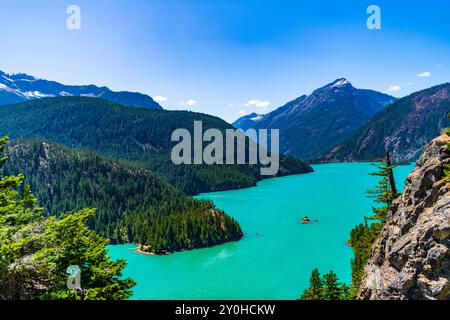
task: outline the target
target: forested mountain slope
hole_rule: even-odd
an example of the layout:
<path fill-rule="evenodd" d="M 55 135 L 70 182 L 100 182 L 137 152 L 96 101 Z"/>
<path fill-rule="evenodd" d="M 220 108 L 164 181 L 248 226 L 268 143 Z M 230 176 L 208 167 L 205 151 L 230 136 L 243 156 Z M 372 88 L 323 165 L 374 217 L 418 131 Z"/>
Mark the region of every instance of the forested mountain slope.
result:
<path fill-rule="evenodd" d="M 446 116 L 450 111 L 450 84 L 446 83 L 413 94 L 398 100 L 378 113 L 352 137 L 345 142 L 334 147 L 319 159 L 326 162 L 357 161 L 371 161 L 383 156 L 386 151 L 390 151 L 395 162 L 408 162 L 417 160 L 426 144 L 432 139 L 440 134 L 443 129 L 450 126 L 450 119 Z"/>
<path fill-rule="evenodd" d="M 72 148 L 93 150 L 116 159 L 131 161 L 155 172 L 180 189 L 189 194 L 246 187 L 254 185 L 261 178 L 259 165 L 174 165 L 170 158 L 171 147 L 176 143 L 171 142 L 171 134 L 175 129 L 184 128 L 193 132 L 194 121 L 202 121 L 204 130 L 211 128 L 222 130 L 233 127 L 217 117 L 185 111 L 166 111 L 129 108 L 100 99 L 81 97 L 62 97 L 34 100 L 16 105 L 0 106 L 0 135 L 8 135 L 12 139 L 39 138 L 59 143 Z M 311 172 L 312 168 L 300 160 L 289 158 L 281 158 L 279 175 Z"/>
<path fill-rule="evenodd" d="M 10 160 L 4 171 L 5 175 L 22 173 L 39 200 L 41 205 L 45 207 L 47 216 L 85 208 L 97 208 L 96 214 L 90 224 L 91 228 L 110 239 L 112 243 L 136 242 L 144 245 L 147 251 L 161 253 L 209 246 L 229 241 L 238 240 L 242 237 L 242 232 L 237 222 L 218 209 L 211 203 L 190 198 L 151 172 L 131 165 L 120 164 L 93 152 L 76 151 L 47 142 L 35 140 L 13 144 L 8 151 Z"/>

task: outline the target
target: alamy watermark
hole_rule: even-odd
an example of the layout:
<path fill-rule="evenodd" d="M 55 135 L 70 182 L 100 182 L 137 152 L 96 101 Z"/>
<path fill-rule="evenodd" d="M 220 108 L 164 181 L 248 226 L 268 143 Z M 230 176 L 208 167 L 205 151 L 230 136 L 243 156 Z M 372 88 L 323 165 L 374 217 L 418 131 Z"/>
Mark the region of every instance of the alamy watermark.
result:
<path fill-rule="evenodd" d="M 66 21 L 66 26 L 68 30 L 80 30 L 81 28 L 81 8 L 77 5 L 71 5 L 67 7 L 66 12 L 69 16 Z"/>
<path fill-rule="evenodd" d="M 68 30 L 81 30 L 81 9 L 79 5 L 72 4 L 67 7 L 66 12 L 69 16 L 66 21 L 66 26 Z M 369 30 L 379 30 L 382 28 L 381 21 L 381 8 L 377 5 L 373 4 L 368 6 L 366 12 L 369 16 L 366 21 L 366 25 Z"/>
<path fill-rule="evenodd" d="M 266 176 L 273 176 L 277 174 L 279 169 L 279 129 L 258 129 L 260 130 L 251 129 L 244 131 L 237 129 L 226 129 L 224 133 L 220 129 L 211 128 L 203 132 L 203 125 L 202 121 L 194 121 L 194 138 L 188 129 L 176 129 L 172 134 L 171 138 L 172 142 L 179 142 L 173 148 L 171 154 L 171 159 L 174 164 L 179 165 L 183 164 L 188 165 L 192 164 L 197 165 L 204 164 L 208 165 L 219 164 L 217 165 L 225 164 L 230 165 L 235 164 L 242 165 L 246 164 L 253 165 L 261 164 L 260 174 Z"/>
<path fill-rule="evenodd" d="M 370 5 L 367 9 L 367 14 L 371 15 L 367 18 L 366 25 L 369 30 L 379 30 L 382 28 L 381 21 L 381 8 L 377 5 Z"/>
<path fill-rule="evenodd" d="M 81 270 L 79 266 L 75 265 L 70 265 L 66 270 L 66 271 L 69 275 L 67 279 L 67 288 L 71 290 L 73 290 L 81 292 L 83 291 L 81 287 Z"/>

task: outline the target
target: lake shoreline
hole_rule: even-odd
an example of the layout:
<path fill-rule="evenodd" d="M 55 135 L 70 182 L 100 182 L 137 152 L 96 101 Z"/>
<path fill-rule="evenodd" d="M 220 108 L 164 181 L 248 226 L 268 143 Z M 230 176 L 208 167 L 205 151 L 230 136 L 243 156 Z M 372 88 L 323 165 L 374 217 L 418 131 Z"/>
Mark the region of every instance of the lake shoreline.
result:
<path fill-rule="evenodd" d="M 347 164 L 326 164 L 314 165 L 315 174 L 302 174 L 259 181 L 256 187 L 237 190 L 207 193 L 195 198 L 209 200 L 239 222 L 244 232 L 243 240 L 204 248 L 206 250 L 185 250 L 179 254 L 160 255 L 143 251 L 137 243 L 109 247 L 111 258 L 116 259 L 125 259 L 128 263 L 123 276 L 135 279 L 138 284 L 133 290 L 133 299 L 216 299 L 245 300 L 251 299 L 295 300 L 308 285 L 311 272 L 315 267 L 324 272 L 331 270 L 337 274 L 342 282 L 350 283 L 352 277 L 350 262 L 354 255 L 349 239 L 349 233 L 355 226 L 363 222 L 364 216 L 371 211 L 373 200 L 366 197 L 366 190 L 374 186 L 379 179 L 368 174 L 374 170 L 370 163 L 351 163 Z M 400 189 L 411 170 L 411 166 L 398 166 L 396 170 Z M 321 222 L 303 226 L 298 221 L 307 213 L 312 222 L 315 217 Z"/>
<path fill-rule="evenodd" d="M 141 246 L 142 245 L 136 244 L 135 252 L 138 254 L 150 256 L 160 256 L 157 254 L 152 252 L 148 252 L 141 250 Z"/>
<path fill-rule="evenodd" d="M 158 257 L 166 256 L 170 256 L 176 254 L 176 253 L 187 252 L 198 251 L 196 250 L 207 249 L 217 247 L 231 243 L 235 243 L 239 242 L 246 237 L 244 232 L 241 237 L 237 240 L 232 240 L 221 242 L 208 246 L 198 247 L 199 248 L 182 249 L 174 251 L 167 251 L 162 253 L 148 252 L 141 249 L 142 244 L 133 243 L 128 243 L 136 246 L 133 251 L 134 251 L 138 254 L 143 255 Z M 113 246 L 116 245 L 122 245 L 120 244 L 113 244 Z"/>

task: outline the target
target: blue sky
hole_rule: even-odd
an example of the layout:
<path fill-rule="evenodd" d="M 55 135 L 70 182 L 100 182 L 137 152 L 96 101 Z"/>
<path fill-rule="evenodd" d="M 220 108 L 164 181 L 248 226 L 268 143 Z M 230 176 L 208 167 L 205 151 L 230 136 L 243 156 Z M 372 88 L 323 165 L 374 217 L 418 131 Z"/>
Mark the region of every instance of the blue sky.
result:
<path fill-rule="evenodd" d="M 12 73 L 22 72 L 68 84 L 88 84 L 105 85 L 114 90 L 139 91 L 158 98 L 165 109 L 187 109 L 216 115 L 230 121 L 250 112 L 268 112 L 293 99 L 341 77 L 347 77 L 354 86 L 388 92 L 398 97 L 437 84 L 450 81 L 450 2 L 446 0 L 410 1 L 349 0 L 281 1 L 249 0 L 71 0 L 0 0 L 0 70 Z M 369 30 L 366 26 L 366 9 L 371 3 L 381 7 L 382 30 Z M 81 9 L 81 30 L 71 31 L 66 28 L 66 7 L 76 3 Z"/>

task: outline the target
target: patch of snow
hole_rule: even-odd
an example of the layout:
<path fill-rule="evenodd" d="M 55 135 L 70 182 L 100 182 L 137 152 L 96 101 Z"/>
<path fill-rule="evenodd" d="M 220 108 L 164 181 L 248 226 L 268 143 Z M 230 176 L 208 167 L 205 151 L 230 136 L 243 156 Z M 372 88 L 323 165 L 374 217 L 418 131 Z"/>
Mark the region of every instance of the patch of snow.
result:
<path fill-rule="evenodd" d="M 54 97 L 54 95 L 46 94 L 42 93 L 38 91 L 27 91 L 29 92 L 25 92 L 22 94 L 28 98 L 41 98 L 50 97 Z"/>
<path fill-rule="evenodd" d="M 28 79 L 19 79 L 16 81 L 30 82 L 34 82 L 38 80 L 36 79 L 32 79 L 34 80 Z"/>
<path fill-rule="evenodd" d="M 258 115 L 258 116 L 251 118 L 250 119 L 250 120 L 255 121 L 259 121 L 263 119 L 263 116 L 262 115 Z"/>
<path fill-rule="evenodd" d="M 338 81 L 331 87 L 339 87 L 346 86 L 344 85 L 351 83 L 346 79 L 342 79 Z"/>
<path fill-rule="evenodd" d="M 24 73 L 14 73 L 10 76 L 16 77 L 18 81 L 27 81 L 32 82 L 37 80 L 41 80 L 43 79 L 39 79 L 33 76 L 28 75 Z"/>
<path fill-rule="evenodd" d="M 6 81 L 11 82 L 15 82 L 13 80 L 5 75 L 2 75 L 2 76 Z"/>
<path fill-rule="evenodd" d="M 90 94 L 82 94 L 79 96 L 83 97 L 98 98 L 99 96 L 92 93 L 88 93 Z"/>
<path fill-rule="evenodd" d="M 0 84 L 0 90 L 3 90 L 17 95 L 20 96 L 22 95 L 18 90 L 11 88 L 1 83 Z"/>

